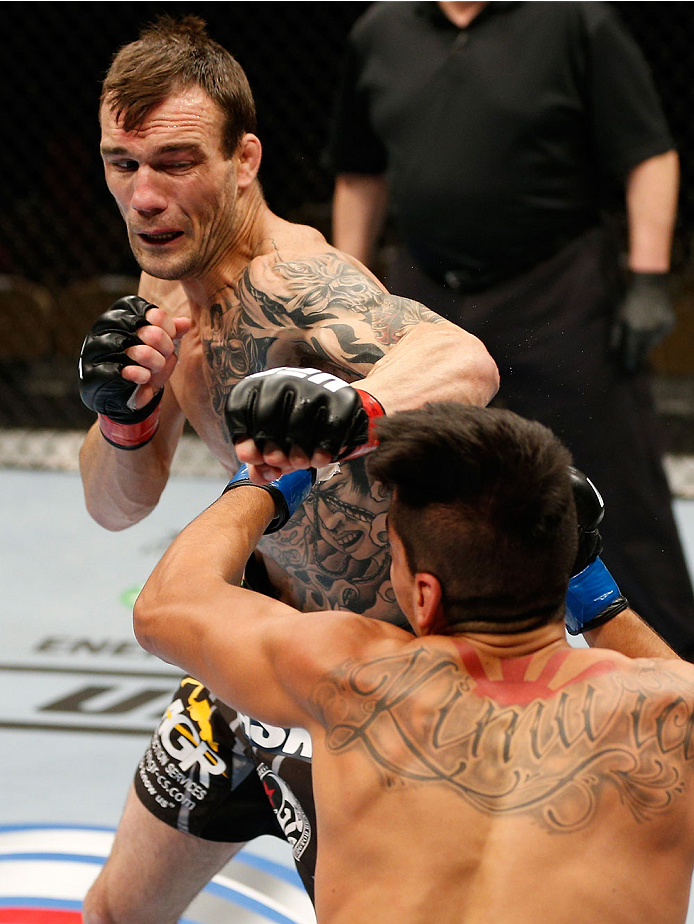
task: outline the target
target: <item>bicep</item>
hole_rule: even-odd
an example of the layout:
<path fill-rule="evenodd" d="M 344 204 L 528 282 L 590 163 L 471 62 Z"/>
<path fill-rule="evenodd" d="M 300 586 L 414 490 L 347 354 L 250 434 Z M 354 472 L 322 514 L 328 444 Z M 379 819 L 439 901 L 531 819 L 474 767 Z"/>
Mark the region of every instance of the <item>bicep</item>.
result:
<path fill-rule="evenodd" d="M 313 353 L 325 360 L 331 360 L 342 368 L 350 377 L 367 375 L 376 364 L 384 360 L 393 348 L 416 330 L 425 336 L 436 328 L 450 324 L 417 301 L 389 294 L 373 281 L 361 268 L 353 267 L 354 272 L 344 272 L 342 281 L 334 286 L 326 306 L 325 316 L 306 332 L 306 341 Z"/>
<path fill-rule="evenodd" d="M 331 250 L 297 256 L 276 255 L 272 260 L 255 261 L 246 273 L 239 288 L 239 296 L 247 328 L 258 331 L 258 353 L 267 356 L 265 366 L 314 364 L 350 381 L 363 377 L 410 331 L 423 326 L 428 329 L 449 323 L 417 302 L 389 294 L 375 277 L 356 260 L 340 252 Z M 298 349 L 302 351 L 301 361 L 294 355 Z M 294 361 L 288 362 L 287 356 L 293 356 Z"/>

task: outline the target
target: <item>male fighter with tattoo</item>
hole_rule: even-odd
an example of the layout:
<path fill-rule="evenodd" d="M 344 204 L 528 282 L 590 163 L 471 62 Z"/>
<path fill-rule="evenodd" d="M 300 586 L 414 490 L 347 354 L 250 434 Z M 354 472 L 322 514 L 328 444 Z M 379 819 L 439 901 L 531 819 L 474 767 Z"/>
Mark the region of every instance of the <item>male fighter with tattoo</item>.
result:
<path fill-rule="evenodd" d="M 84 344 L 81 360 L 82 399 L 100 415 L 81 449 L 81 468 L 88 511 L 105 528 L 120 530 L 144 518 L 156 505 L 169 476 L 172 458 L 186 419 L 231 474 L 246 460 L 252 478 L 265 482 L 309 459 L 268 445 L 263 455 L 241 443 L 234 449 L 223 418 L 225 400 L 247 374 L 281 366 L 331 372 L 359 386 L 353 391 L 364 426 L 348 438 L 339 475 L 316 488 L 311 500 L 284 531 L 265 537 L 246 570 L 246 583 L 303 609 L 317 611 L 345 606 L 379 620 L 401 619 L 389 578 L 385 523 L 388 495 L 369 481 L 358 451 L 369 438 L 368 423 L 379 415 L 441 399 L 485 406 L 498 388 L 497 370 L 482 343 L 421 305 L 389 294 L 362 265 L 332 248 L 316 230 L 284 221 L 267 209 L 257 177 L 261 152 L 250 89 L 238 62 L 208 37 L 200 20 L 189 17 L 179 23 L 164 19 L 118 53 L 105 80 L 101 99 L 101 150 L 107 182 L 125 221 L 132 250 L 143 271 L 139 295 L 120 300 L 95 323 Z M 220 703 L 195 678 L 184 678 L 137 771 L 110 859 L 85 901 L 86 922 L 174 922 L 209 879 L 249 839 L 267 833 L 288 837 L 306 886 L 311 890 L 315 849 L 308 736 L 295 730 L 270 729 Z M 310 461 L 319 466 L 330 456 L 319 449 Z"/>
<path fill-rule="evenodd" d="M 574 633 L 633 625 L 636 618 L 598 557 L 599 494 L 570 466 L 570 454 L 547 428 L 506 411 L 444 403 L 383 417 L 375 427 L 381 443 L 367 462 L 372 475 L 394 495 L 387 518 L 393 588 L 414 632 L 342 610 L 303 615 L 295 607 L 239 587 L 246 560 L 271 520 L 277 529 L 312 487 L 309 471 L 291 472 L 268 486 L 237 476 L 221 497 L 178 536 L 150 577 L 135 606 L 135 634 L 146 649 L 201 678 L 218 697 L 265 722 L 307 729 L 311 738 L 318 833 L 316 908 L 319 924 L 537 924 L 682 923 L 686 913 L 694 862 L 694 667 L 671 653 L 643 623 L 644 648 L 666 656 L 631 659 L 616 651 L 569 647 L 564 623 Z M 245 381 L 229 399 L 230 430 L 264 439 L 283 432 L 282 412 L 295 433 L 313 426 L 303 415 L 304 389 L 289 386 L 290 371 L 270 374 L 270 395 L 260 374 Z M 278 392 L 290 394 L 275 427 L 260 405 L 278 409 Z"/>

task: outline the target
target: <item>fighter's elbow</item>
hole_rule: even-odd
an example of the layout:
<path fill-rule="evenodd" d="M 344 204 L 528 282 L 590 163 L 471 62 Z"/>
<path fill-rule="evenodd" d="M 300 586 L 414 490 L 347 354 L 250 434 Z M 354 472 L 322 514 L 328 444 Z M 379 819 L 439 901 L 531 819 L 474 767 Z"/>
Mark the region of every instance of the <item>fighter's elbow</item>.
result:
<path fill-rule="evenodd" d="M 160 608 L 155 601 L 155 595 L 145 586 L 136 600 L 133 609 L 133 631 L 138 644 L 145 650 L 153 654 L 157 653 L 158 626 L 161 622 L 159 615 Z"/>
<path fill-rule="evenodd" d="M 103 528 L 109 531 L 116 532 L 123 531 L 143 519 L 146 514 L 136 517 L 126 515 L 120 510 L 116 508 L 106 508 L 103 504 L 103 500 L 99 498 L 91 498 L 85 494 L 85 505 L 87 512 L 93 521 Z"/>
<path fill-rule="evenodd" d="M 476 387 L 476 398 L 471 403 L 484 407 L 494 398 L 500 387 L 500 376 L 497 364 L 482 343 L 478 341 L 479 346 L 476 357 L 476 375 L 474 379 Z"/>
<path fill-rule="evenodd" d="M 453 400 L 461 400 L 465 403 L 475 406 L 484 407 L 493 399 L 500 387 L 499 371 L 496 363 L 485 346 L 479 338 L 451 324 L 447 331 L 449 336 L 447 341 L 448 375 L 452 392 L 449 397 Z"/>

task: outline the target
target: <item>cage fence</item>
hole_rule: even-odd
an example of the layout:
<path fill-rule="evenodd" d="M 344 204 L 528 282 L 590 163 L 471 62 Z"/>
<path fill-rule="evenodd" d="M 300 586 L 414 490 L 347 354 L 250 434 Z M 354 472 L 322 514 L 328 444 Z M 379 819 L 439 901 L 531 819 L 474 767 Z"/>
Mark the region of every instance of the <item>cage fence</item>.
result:
<path fill-rule="evenodd" d="M 94 415 L 81 404 L 76 386 L 79 347 L 94 318 L 121 295 L 136 292 L 138 270 L 131 255 L 120 216 L 105 187 L 98 150 L 97 106 L 101 81 L 114 52 L 160 14 L 195 13 L 207 21 L 211 35 L 234 54 L 246 70 L 256 98 L 264 154 L 261 181 L 270 207 L 284 217 L 313 224 L 328 236 L 332 179 L 323 159 L 345 41 L 351 25 L 370 4 L 353 2 L 103 3 L 9 2 L 2 6 L 3 53 L 0 57 L 0 96 L 8 142 L 0 147 L 0 322 L 0 466 L 76 469 L 79 444 Z M 679 323 L 675 334 L 655 353 L 656 399 L 663 416 L 668 443 L 668 469 L 677 493 L 694 496 L 694 426 L 694 262 L 691 255 L 694 236 L 694 70 L 690 53 L 694 32 L 694 3 L 647 2 L 613 4 L 639 43 L 651 67 L 681 155 L 682 183 L 675 247 L 674 286 Z M 174 469 L 193 474 L 217 473 L 220 468 L 192 433 L 186 433 Z"/>

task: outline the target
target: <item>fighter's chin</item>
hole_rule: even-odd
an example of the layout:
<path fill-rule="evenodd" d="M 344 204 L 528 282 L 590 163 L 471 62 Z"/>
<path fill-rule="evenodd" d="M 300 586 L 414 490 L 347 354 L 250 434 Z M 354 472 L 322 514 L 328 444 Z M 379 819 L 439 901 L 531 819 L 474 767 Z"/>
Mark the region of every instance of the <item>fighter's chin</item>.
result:
<path fill-rule="evenodd" d="M 164 280 L 177 281 L 194 274 L 194 267 L 191 261 L 180 256 L 161 254 L 153 254 L 137 246 L 132 246 L 132 252 L 141 270 L 151 276 Z"/>

